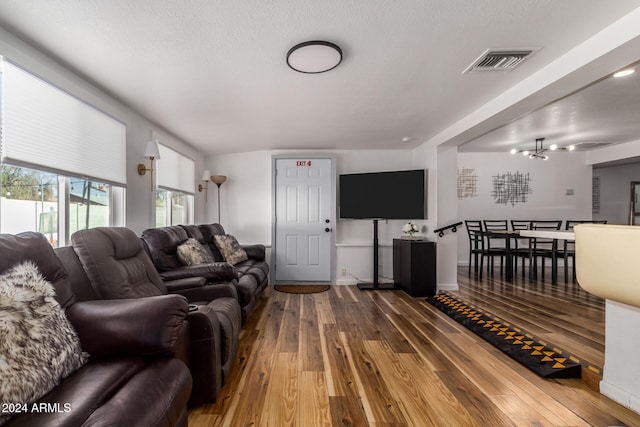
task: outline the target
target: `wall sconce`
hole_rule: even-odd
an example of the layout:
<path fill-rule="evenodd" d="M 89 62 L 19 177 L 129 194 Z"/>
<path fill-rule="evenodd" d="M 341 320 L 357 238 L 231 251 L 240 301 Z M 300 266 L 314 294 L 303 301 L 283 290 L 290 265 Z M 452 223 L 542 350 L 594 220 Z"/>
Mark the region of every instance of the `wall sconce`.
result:
<path fill-rule="evenodd" d="M 217 185 L 218 189 L 218 223 L 220 223 L 220 211 L 221 213 L 220 206 L 220 187 L 227 179 L 227 177 L 223 175 L 213 175 L 215 176 L 211 176 L 211 180 Z"/>
<path fill-rule="evenodd" d="M 205 191 L 205 201 L 207 201 L 208 187 L 208 183 L 210 179 L 210 171 L 206 169 L 203 173 L 202 180 L 206 184 L 199 184 L 198 187 L 198 191 L 200 192 Z"/>
<path fill-rule="evenodd" d="M 140 163 L 137 167 L 138 174 L 142 176 L 146 174 L 147 171 L 149 171 L 151 176 L 151 191 L 153 191 L 153 163 L 154 159 L 160 159 L 160 156 L 158 146 L 158 141 L 156 140 L 154 141 L 148 141 L 145 148 L 144 155 L 145 158 L 150 159 L 150 168 L 146 168 L 144 164 Z"/>

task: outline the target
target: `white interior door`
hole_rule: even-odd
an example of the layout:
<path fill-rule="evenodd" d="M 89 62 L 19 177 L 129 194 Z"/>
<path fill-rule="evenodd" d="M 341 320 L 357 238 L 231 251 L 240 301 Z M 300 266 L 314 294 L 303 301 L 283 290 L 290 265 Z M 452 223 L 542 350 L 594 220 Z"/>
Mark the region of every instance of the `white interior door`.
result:
<path fill-rule="evenodd" d="M 284 159 L 276 158 L 275 163 L 276 170 L 275 187 L 275 234 L 275 278 L 276 282 L 326 282 L 331 280 L 331 246 L 334 225 L 332 211 L 332 159 L 325 158 L 319 159 Z"/>

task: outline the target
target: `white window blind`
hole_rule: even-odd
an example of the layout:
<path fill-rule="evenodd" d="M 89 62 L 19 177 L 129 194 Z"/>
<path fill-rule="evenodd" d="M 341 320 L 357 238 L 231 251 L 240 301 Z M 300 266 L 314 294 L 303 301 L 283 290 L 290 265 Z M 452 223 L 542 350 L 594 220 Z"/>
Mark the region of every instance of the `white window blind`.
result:
<path fill-rule="evenodd" d="M 97 179 L 105 182 L 126 185 L 126 126 L 120 122 L 73 96 L 29 73 L 6 60 L 0 62 L 1 80 L 0 96 L 2 101 L 0 113 L 1 127 L 0 141 L 2 161 L 27 166 L 39 166 L 55 172 Z"/>
<path fill-rule="evenodd" d="M 155 168 L 157 169 L 157 186 L 169 190 L 176 190 L 191 194 L 194 194 L 195 184 L 195 165 L 193 160 L 161 144 L 158 144 L 160 157 Z"/>

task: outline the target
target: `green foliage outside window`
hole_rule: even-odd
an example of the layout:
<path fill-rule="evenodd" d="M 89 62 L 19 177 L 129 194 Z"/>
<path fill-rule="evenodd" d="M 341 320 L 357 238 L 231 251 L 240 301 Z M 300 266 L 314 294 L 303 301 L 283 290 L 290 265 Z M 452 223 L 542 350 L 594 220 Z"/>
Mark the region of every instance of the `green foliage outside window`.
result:
<path fill-rule="evenodd" d="M 3 165 L 1 169 L 1 183 L 0 188 L 2 197 L 9 199 L 43 201 L 55 201 L 57 198 L 57 175 L 15 166 Z"/>

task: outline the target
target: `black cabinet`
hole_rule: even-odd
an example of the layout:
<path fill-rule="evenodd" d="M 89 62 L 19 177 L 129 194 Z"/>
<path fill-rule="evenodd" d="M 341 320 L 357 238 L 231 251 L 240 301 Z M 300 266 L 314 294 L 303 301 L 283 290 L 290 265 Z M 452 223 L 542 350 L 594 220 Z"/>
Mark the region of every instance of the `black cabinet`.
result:
<path fill-rule="evenodd" d="M 421 240 L 393 239 L 393 277 L 395 285 L 409 294 L 414 297 L 425 297 L 435 295 L 437 286 L 436 275 L 436 242 Z"/>

